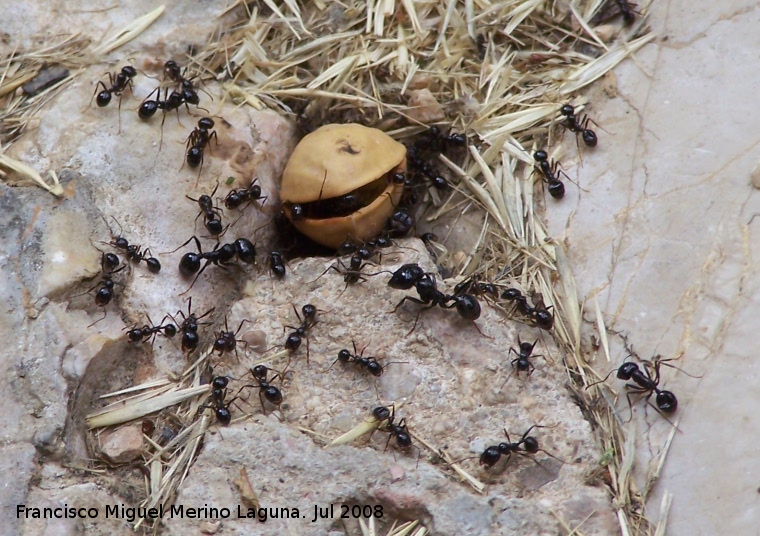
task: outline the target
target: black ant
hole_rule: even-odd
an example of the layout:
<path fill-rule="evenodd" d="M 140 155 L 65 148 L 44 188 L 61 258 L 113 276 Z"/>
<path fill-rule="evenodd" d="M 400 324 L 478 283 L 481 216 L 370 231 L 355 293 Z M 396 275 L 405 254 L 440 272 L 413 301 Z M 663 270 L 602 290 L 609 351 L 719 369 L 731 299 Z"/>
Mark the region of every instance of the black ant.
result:
<path fill-rule="evenodd" d="M 207 117 L 203 117 L 198 120 L 198 124 L 188 137 L 186 145 L 187 150 L 186 155 L 186 160 L 188 165 L 193 168 L 202 166 L 204 155 L 204 150 L 209 144 L 212 138 L 218 143 L 218 139 L 217 132 L 213 128 L 215 124 L 212 118 Z"/>
<path fill-rule="evenodd" d="M 102 252 L 101 261 L 101 269 L 104 273 L 113 272 L 121 263 L 120 259 L 116 254 L 112 253 L 108 253 Z"/>
<path fill-rule="evenodd" d="M 526 297 L 517 288 L 509 288 L 504 291 L 500 297 L 514 303 L 514 310 L 518 311 L 523 315 L 531 319 L 534 325 L 542 329 L 549 330 L 553 327 L 554 321 L 553 315 L 549 310 L 553 306 L 545 307 L 542 304 L 538 304 L 534 307 L 530 305 Z"/>
<path fill-rule="evenodd" d="M 307 346 L 307 365 L 309 361 L 309 343 L 308 332 L 312 327 L 318 323 L 316 316 L 318 311 L 315 305 L 307 304 L 302 307 L 303 319 L 299 314 L 293 304 L 293 309 L 302 326 L 297 327 L 289 325 L 284 327 L 295 330 L 289 334 L 283 346 L 292 354 L 300 348 L 303 338 L 306 338 Z"/>
<path fill-rule="evenodd" d="M 592 130 L 588 128 L 588 124 L 592 122 L 586 115 L 576 117 L 575 114 L 574 108 L 571 104 L 562 105 L 560 112 L 565 118 L 563 124 L 568 130 L 577 134 L 581 134 L 584 144 L 589 147 L 596 147 L 598 141 L 596 133 Z"/>
<path fill-rule="evenodd" d="M 198 408 L 199 412 L 204 409 L 213 409 L 218 421 L 225 425 L 231 423 L 231 414 L 228 407 L 239 397 L 237 395 L 225 403 L 224 399 L 227 392 L 227 387 L 229 380 L 227 377 L 220 376 L 213 378 L 212 383 L 211 399 L 212 405 L 203 405 Z"/>
<path fill-rule="evenodd" d="M 419 295 L 419 299 L 411 296 L 405 296 L 397 305 L 394 312 L 408 300 L 425 306 L 418 313 L 411 331 L 414 331 L 420 315 L 423 311 L 437 306 L 448 309 L 455 308 L 460 316 L 467 320 L 473 321 L 480 317 L 481 311 L 481 307 L 478 301 L 473 295 L 469 294 L 448 295 L 438 290 L 435 278 L 431 273 L 425 273 L 415 281 L 414 286 Z M 416 276 L 417 271 L 410 267 L 410 272 L 406 274 Z M 399 284 L 408 284 L 402 280 Z M 405 274 L 402 270 L 401 274 Z"/>
<path fill-rule="evenodd" d="M 151 345 L 155 339 L 155 336 L 159 333 L 168 338 L 174 337 L 177 333 L 177 328 L 174 323 L 170 323 L 163 325 L 163 321 L 169 316 L 166 315 L 159 326 L 154 325 L 149 315 L 148 318 L 150 326 L 146 325 L 130 329 L 127 334 L 129 340 L 136 343 L 151 338 Z"/>
<path fill-rule="evenodd" d="M 198 251 L 197 253 L 188 253 L 184 254 L 179 263 L 179 271 L 184 277 L 188 277 L 196 273 L 191 289 L 197 279 L 206 268 L 211 264 L 224 268 L 236 257 L 242 262 L 248 264 L 255 263 L 255 246 L 248 240 L 244 238 L 237 238 L 234 243 L 221 244 L 217 243 L 212 251 L 208 252 L 203 252 L 201 245 L 197 237 L 193 236 L 179 247 L 181 248 L 188 244 L 191 240 L 195 241 Z M 205 264 L 201 265 L 201 260 L 206 260 Z"/>
<path fill-rule="evenodd" d="M 481 312 L 481 308 L 480 304 L 475 296 L 471 294 L 456 294 L 451 296 L 447 296 L 448 301 L 452 301 L 452 303 L 448 305 L 442 305 L 442 307 L 450 309 L 455 308 L 461 317 L 467 320 L 473 321 L 479 319 Z"/>
<path fill-rule="evenodd" d="M 659 411 L 670 414 L 676 411 L 678 404 L 676 395 L 670 391 L 659 389 L 660 375 L 660 365 L 670 360 L 663 360 L 657 355 L 653 361 L 642 360 L 643 368 L 632 362 L 625 362 L 617 369 L 616 377 L 622 380 L 635 382 L 625 384 L 628 391 L 627 398 L 630 408 L 631 406 L 630 394 L 642 394 L 647 401 L 656 393 L 655 402 Z M 604 382 L 609 374 L 604 379 L 589 386 Z"/>
<path fill-rule="evenodd" d="M 373 376 L 378 377 L 383 374 L 384 370 L 381 364 L 377 361 L 375 357 L 364 357 L 364 352 L 366 347 L 362 349 L 360 353 L 357 354 L 357 348 L 354 342 L 352 340 L 353 350 L 353 354 L 347 349 L 343 349 L 339 351 L 338 356 L 335 362 L 339 361 L 344 364 L 354 363 L 357 367 L 366 369 Z"/>
<path fill-rule="evenodd" d="M 635 14 L 636 13 L 631 7 L 627 0 L 615 0 L 618 5 L 620 12 L 622 15 L 625 24 L 628 25 L 632 24 L 635 20 L 636 17 Z"/>
<path fill-rule="evenodd" d="M 198 316 L 191 312 L 191 308 L 192 298 L 190 297 L 188 301 L 188 312 L 187 316 L 180 310 L 176 313 L 182 316 L 183 322 L 179 326 L 182 335 L 181 348 L 183 352 L 191 352 L 197 348 L 200 340 L 197 331 L 200 324 L 198 321 L 212 313 L 216 308 L 211 308 L 202 315 Z"/>
<path fill-rule="evenodd" d="M 229 192 L 225 198 L 224 202 L 226 209 L 235 209 L 246 203 L 252 203 L 253 201 L 262 200 L 262 205 L 266 200 L 268 196 L 262 196 L 261 186 L 255 183 L 259 180 L 256 177 L 247 188 L 234 189 Z"/>
<path fill-rule="evenodd" d="M 165 91 L 163 101 L 161 98 L 160 87 L 149 94 L 141 104 L 138 110 L 138 116 L 143 120 L 147 120 L 154 116 L 157 110 L 163 110 L 164 112 L 161 124 L 161 134 L 159 150 L 162 148 L 163 128 L 166 117 L 166 113 L 173 110 L 177 110 L 177 117 L 179 122 L 179 109 L 184 103 L 189 112 L 188 103 L 193 103 L 187 100 L 185 95 L 174 89 L 170 94 L 168 87 Z M 156 95 L 155 99 L 150 99 L 154 94 Z"/>
<path fill-rule="evenodd" d="M 204 225 L 211 236 L 219 236 L 223 234 L 226 229 L 221 222 L 221 210 L 213 205 L 213 197 L 218 188 L 218 182 L 211 195 L 202 194 L 198 199 L 196 199 L 186 195 L 186 198 L 198 204 L 201 209 L 196 219 L 202 214 L 204 217 Z"/>
<path fill-rule="evenodd" d="M 242 320 L 235 332 L 229 330 L 226 316 L 225 319 L 225 330 L 220 330 L 220 332 L 215 335 L 215 339 L 213 347 L 213 350 L 217 352 L 221 355 L 226 352 L 235 352 L 237 356 L 237 342 L 244 342 L 236 339 L 237 335 L 240 331 L 244 323 L 249 321 L 247 320 Z"/>
<path fill-rule="evenodd" d="M 544 357 L 541 355 L 533 355 L 534 348 L 538 341 L 534 341 L 534 343 L 522 342 L 518 335 L 519 352 L 514 349 L 514 347 L 510 347 L 508 355 L 514 353 L 517 357 L 511 361 L 511 365 L 519 372 L 528 372 L 529 377 L 534 372 L 535 367 L 529 358 L 532 357 Z"/>
<path fill-rule="evenodd" d="M 395 437 L 396 441 L 396 446 L 400 449 L 405 451 L 412 447 L 412 439 L 407 427 L 405 418 L 400 419 L 398 423 L 395 423 L 395 406 L 391 406 L 390 412 L 387 407 L 382 406 L 373 409 L 373 416 L 379 421 L 384 423 L 376 429 L 390 434 L 384 450 L 387 450 L 390 440 Z"/>
<path fill-rule="evenodd" d="M 278 251 L 271 251 L 269 257 L 270 270 L 277 278 L 281 279 L 285 277 L 286 273 L 286 269 L 284 261 L 282 254 Z"/>
<path fill-rule="evenodd" d="M 528 434 L 535 428 L 544 428 L 544 426 L 537 425 L 533 425 L 524 433 L 518 441 L 512 442 L 506 428 L 504 431 L 507 441 L 486 448 L 479 458 L 479 464 L 491 468 L 499 461 L 502 455 L 506 456 L 508 460 L 513 453 L 528 457 L 540 466 L 541 465 L 532 455 L 540 451 L 560 461 L 562 461 L 539 447 L 538 439 Z"/>
<path fill-rule="evenodd" d="M 187 70 L 180 67 L 175 60 L 168 60 L 164 65 L 164 79 L 168 78 L 177 83 L 182 95 L 183 99 L 190 104 L 197 105 L 199 104 L 199 97 L 194 85 L 190 79 L 185 78 L 183 71 Z"/>
<path fill-rule="evenodd" d="M 112 95 L 119 96 L 119 109 L 120 111 L 121 99 L 122 94 L 128 87 L 131 91 L 133 87 L 133 79 L 137 74 L 137 70 L 129 65 L 122 67 L 121 72 L 115 74 L 111 73 L 108 74 L 110 87 L 107 87 L 104 82 L 99 81 L 96 88 L 97 97 L 96 98 L 96 103 L 98 107 L 104 107 L 108 105 L 112 99 Z M 97 93 L 97 88 L 102 86 L 103 90 Z"/>
<path fill-rule="evenodd" d="M 563 171 L 558 171 L 559 165 L 555 160 L 549 160 L 547 152 L 543 150 L 539 150 L 534 153 L 534 158 L 536 162 L 536 167 L 539 171 L 547 184 L 547 189 L 552 197 L 558 200 L 563 198 L 565 193 L 565 187 L 559 177 L 563 175 L 569 179 Z"/>
<path fill-rule="evenodd" d="M 342 260 L 338 259 L 335 264 L 330 266 L 316 279 L 313 282 L 325 275 L 328 271 L 332 270 L 344 276 L 343 279 L 346 284 L 346 288 L 351 285 L 366 281 L 368 277 L 377 274 L 365 274 L 361 271 L 367 264 L 364 255 L 359 250 L 352 255 L 348 267 Z M 369 249 L 363 249 L 364 252 L 369 252 Z M 371 258 L 371 253 L 367 256 Z"/>
<path fill-rule="evenodd" d="M 102 272 L 101 281 L 96 285 L 87 291 L 88 293 L 97 288 L 94 299 L 96 306 L 105 307 L 110 303 L 114 295 L 114 289 L 115 283 L 112 276 L 124 269 L 129 265 L 125 264 L 119 268 L 115 268 L 119 265 L 118 255 L 112 254 L 102 253 L 101 260 L 101 266 Z M 89 325 L 88 328 L 99 322 L 105 318 L 107 314 L 105 310 L 103 317 Z"/>
<path fill-rule="evenodd" d="M 616 11 L 609 13 L 611 11 L 610 6 L 613 2 L 607 2 L 607 6 L 591 19 L 591 23 L 596 24 L 610 20 L 618 15 L 622 15 L 623 20 L 625 25 L 630 25 L 635 22 L 637 12 L 631 6 L 636 6 L 636 4 L 631 4 L 626 0 L 614 0 L 614 3 L 619 7 Z"/>
<path fill-rule="evenodd" d="M 270 369 L 263 365 L 258 365 L 249 371 L 258 385 L 249 385 L 245 387 L 254 387 L 259 389 L 259 396 L 263 411 L 265 408 L 264 399 L 275 406 L 279 407 L 283 399 L 280 389 L 270 383 L 281 376 L 279 372 L 268 378 Z"/>
<path fill-rule="evenodd" d="M 495 285 L 492 283 L 479 281 L 473 275 L 457 284 L 454 288 L 454 294 L 457 295 L 467 293 L 475 295 L 489 296 L 494 299 L 498 297 L 498 292 Z"/>
<path fill-rule="evenodd" d="M 161 265 L 159 260 L 151 255 L 150 249 L 146 248 L 143 252 L 141 246 L 130 244 L 127 239 L 120 235 L 118 236 L 113 235 L 113 231 L 111 229 L 112 241 L 108 244 L 125 252 L 126 258 L 130 261 L 137 263 L 145 261 L 149 271 L 154 274 L 159 273 L 161 269 Z M 114 221 L 119 225 L 120 233 L 122 232 L 121 226 L 118 221 L 114 217 Z"/>
<path fill-rule="evenodd" d="M 408 234 L 413 229 L 416 222 L 413 216 L 406 209 L 399 209 L 393 213 L 393 214 L 388 220 L 386 224 L 386 229 L 389 236 L 394 237 L 402 237 Z"/>

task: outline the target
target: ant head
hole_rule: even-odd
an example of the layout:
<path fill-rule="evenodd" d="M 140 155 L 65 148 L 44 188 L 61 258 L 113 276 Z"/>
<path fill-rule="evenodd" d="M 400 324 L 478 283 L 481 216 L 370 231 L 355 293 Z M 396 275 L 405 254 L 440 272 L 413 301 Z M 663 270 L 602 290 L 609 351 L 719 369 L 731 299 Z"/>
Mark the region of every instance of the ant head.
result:
<path fill-rule="evenodd" d="M 500 297 L 509 301 L 515 300 L 521 297 L 522 293 L 518 289 L 514 288 L 509 288 L 502 293 Z"/>
<path fill-rule="evenodd" d="M 528 354 L 532 352 L 534 348 L 538 341 L 537 340 L 532 343 L 532 344 L 528 342 L 521 342 L 518 335 L 518 340 L 520 347 L 521 353 L 524 353 Z"/>
<path fill-rule="evenodd" d="M 198 120 L 198 126 L 201 128 L 205 128 L 205 129 L 209 130 L 213 128 L 215 124 L 214 120 L 209 117 L 202 117 L 202 118 Z M 217 185 L 218 187 L 218 182 Z"/>
<path fill-rule="evenodd" d="M 571 104 L 566 104 L 562 106 L 560 111 L 562 115 L 569 116 L 575 115 L 574 114 L 574 108 Z"/>
<path fill-rule="evenodd" d="M 540 162 L 547 161 L 548 159 L 548 155 L 546 151 L 542 150 L 539 150 L 534 153 L 534 157 L 535 161 Z"/>
<path fill-rule="evenodd" d="M 489 468 L 493 467 L 499 460 L 501 458 L 502 452 L 499 446 L 488 446 L 481 455 L 479 459 L 479 464 L 485 466 Z"/>
<path fill-rule="evenodd" d="M 616 374 L 617 378 L 625 381 L 630 380 L 632 376 L 639 368 L 637 364 L 633 362 L 626 362 L 621 365 L 618 370 Z"/>
<path fill-rule="evenodd" d="M 268 368 L 264 365 L 258 365 L 251 369 L 251 373 L 255 379 L 260 380 L 265 380 L 268 374 Z"/>
<path fill-rule="evenodd" d="M 524 450 L 530 453 L 537 453 L 539 450 L 539 444 L 536 438 L 531 436 L 527 436 L 522 439 L 523 446 Z"/>
<path fill-rule="evenodd" d="M 379 421 L 389 420 L 392 414 L 390 409 L 385 406 L 380 406 L 375 408 L 374 408 L 372 412 L 375 419 Z M 394 409 L 395 411 L 395 406 Z"/>

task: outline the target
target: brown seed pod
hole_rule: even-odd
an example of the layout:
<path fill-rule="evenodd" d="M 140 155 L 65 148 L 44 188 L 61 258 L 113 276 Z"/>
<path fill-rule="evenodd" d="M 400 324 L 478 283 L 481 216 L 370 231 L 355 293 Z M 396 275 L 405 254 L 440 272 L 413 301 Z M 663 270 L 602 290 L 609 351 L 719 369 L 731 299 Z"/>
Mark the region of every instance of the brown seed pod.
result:
<path fill-rule="evenodd" d="M 348 239 L 360 242 L 374 238 L 383 230 L 386 221 L 393 213 L 403 191 L 403 183 L 394 179 L 395 174 L 406 172 L 406 147 L 379 130 L 356 124 L 330 124 L 322 127 L 304 137 L 295 149 L 284 170 L 280 192 L 284 213 L 298 230 L 318 243 L 335 248 Z"/>

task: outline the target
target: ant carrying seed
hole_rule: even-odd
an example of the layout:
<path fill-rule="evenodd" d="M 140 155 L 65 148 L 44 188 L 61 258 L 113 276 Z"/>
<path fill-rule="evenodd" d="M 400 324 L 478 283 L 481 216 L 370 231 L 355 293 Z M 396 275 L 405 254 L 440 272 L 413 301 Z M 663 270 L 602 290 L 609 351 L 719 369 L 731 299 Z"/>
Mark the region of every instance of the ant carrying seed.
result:
<path fill-rule="evenodd" d="M 236 331 L 229 330 L 226 316 L 225 318 L 225 329 L 220 331 L 215 335 L 213 349 L 221 355 L 226 352 L 234 352 L 237 356 L 237 343 L 243 341 L 236 338 L 244 323 L 249 321 L 245 319 L 241 321 Z"/>
<path fill-rule="evenodd" d="M 353 363 L 359 368 L 365 369 L 373 376 L 378 377 L 382 375 L 384 371 L 383 366 L 377 361 L 375 357 L 364 357 L 364 352 L 366 347 L 362 348 L 361 352 L 357 353 L 358 351 L 355 342 L 352 341 L 353 349 L 353 354 L 347 349 L 340 350 L 337 358 L 333 365 L 339 361 L 343 364 Z"/>
<path fill-rule="evenodd" d="M 250 185 L 246 188 L 234 189 L 229 192 L 225 198 L 224 202 L 227 209 L 235 209 L 240 207 L 241 205 L 253 203 L 254 201 L 261 200 L 262 204 L 266 201 L 268 197 L 262 195 L 262 191 L 260 185 L 256 184 L 259 178 L 254 178 Z"/>
<path fill-rule="evenodd" d="M 381 424 L 375 429 L 389 434 L 384 450 L 386 451 L 390 443 L 391 439 L 395 438 L 396 447 L 405 452 L 414 447 L 411 435 L 407 427 L 405 418 L 400 419 L 397 424 L 395 421 L 395 406 L 391 404 L 391 409 L 384 406 L 376 407 L 373 411 L 373 417 Z M 419 448 L 418 453 L 417 463 L 419 463 Z"/>
<path fill-rule="evenodd" d="M 588 128 L 588 124 L 593 121 L 586 116 L 580 116 L 576 117 L 574 108 L 571 104 L 562 105 L 560 112 L 565 118 L 563 121 L 562 125 L 569 130 L 577 135 L 580 134 L 585 145 L 589 147 L 596 147 L 598 141 L 596 133 L 592 130 Z"/>
<path fill-rule="evenodd" d="M 540 448 L 538 440 L 534 437 L 529 435 L 534 428 L 543 428 L 546 426 L 533 425 L 524 433 L 518 441 L 512 442 L 506 428 L 504 431 L 507 441 L 486 448 L 479 458 L 479 464 L 491 469 L 504 455 L 508 461 L 514 453 L 529 458 L 538 465 L 543 467 L 532 455 L 539 452 L 543 452 L 553 458 L 562 461 L 546 451 Z"/>
<path fill-rule="evenodd" d="M 198 326 L 202 324 L 208 324 L 197 322 L 201 319 L 207 316 L 213 312 L 216 308 L 211 308 L 202 315 L 198 316 L 191 312 L 192 297 L 189 297 L 188 302 L 187 316 L 183 311 L 179 310 L 177 314 L 182 316 L 183 320 L 181 324 L 177 323 L 175 318 L 174 320 L 182 333 L 181 351 L 190 353 L 198 347 L 199 343 Z"/>
<path fill-rule="evenodd" d="M 282 403 L 283 397 L 280 389 L 270 384 L 277 378 L 281 378 L 281 374 L 277 372 L 270 378 L 268 378 L 270 369 L 263 365 L 259 365 L 250 370 L 250 372 L 257 384 L 244 386 L 245 387 L 250 387 L 259 389 L 259 397 L 263 412 L 266 412 L 265 400 L 271 404 L 279 408 L 280 404 Z"/>
<path fill-rule="evenodd" d="M 196 199 L 186 195 L 186 198 L 198 204 L 200 211 L 196 217 L 196 221 L 202 214 L 204 217 L 204 226 L 211 236 L 217 237 L 223 235 L 227 227 L 223 226 L 221 219 L 221 209 L 213 205 L 213 198 L 218 188 L 218 182 L 211 195 L 204 194 Z"/>
<path fill-rule="evenodd" d="M 123 251 L 126 255 L 127 260 L 137 263 L 145 261 L 149 271 L 155 274 L 160 272 L 161 268 L 160 261 L 151 254 L 150 247 L 142 251 L 142 246 L 130 244 L 127 239 L 121 236 L 122 230 L 120 223 L 113 217 L 114 221 L 119 227 L 119 236 L 115 235 L 105 219 L 103 218 L 112 236 L 112 240 L 108 244 L 115 248 Z"/>
<path fill-rule="evenodd" d="M 558 200 L 563 198 L 565 193 L 565 188 L 560 178 L 563 175 L 569 179 L 569 178 L 563 171 L 559 170 L 559 164 L 554 160 L 549 161 L 547 152 L 543 150 L 539 150 L 534 153 L 534 158 L 536 162 L 535 166 L 539 171 L 544 180 L 547 184 L 547 189 L 552 197 Z"/>
<path fill-rule="evenodd" d="M 161 334 L 165 337 L 170 338 L 174 337 L 177 333 L 177 328 L 175 324 L 171 323 L 163 324 L 163 321 L 171 317 L 167 314 L 158 326 L 154 325 L 148 314 L 147 316 L 150 325 L 144 325 L 141 327 L 135 327 L 127 331 L 128 340 L 135 343 L 150 339 L 152 345 L 157 334 Z"/>
<path fill-rule="evenodd" d="M 204 149 L 208 146 L 210 150 L 210 142 L 212 138 L 218 143 L 218 136 L 216 131 L 212 130 L 215 124 L 212 118 L 206 117 L 202 117 L 198 122 L 198 126 L 191 132 L 186 141 L 186 160 L 188 165 L 192 168 L 200 166 L 199 173 L 202 167 L 204 156 Z"/>
<path fill-rule="evenodd" d="M 316 317 L 318 311 L 315 305 L 307 304 L 302 307 L 303 319 L 293 304 L 293 309 L 301 325 L 297 327 L 286 324 L 285 328 L 294 330 L 288 336 L 284 344 L 284 348 L 291 354 L 298 350 L 302 343 L 302 341 L 305 337 L 307 344 L 307 365 L 310 357 L 308 331 L 319 322 Z"/>

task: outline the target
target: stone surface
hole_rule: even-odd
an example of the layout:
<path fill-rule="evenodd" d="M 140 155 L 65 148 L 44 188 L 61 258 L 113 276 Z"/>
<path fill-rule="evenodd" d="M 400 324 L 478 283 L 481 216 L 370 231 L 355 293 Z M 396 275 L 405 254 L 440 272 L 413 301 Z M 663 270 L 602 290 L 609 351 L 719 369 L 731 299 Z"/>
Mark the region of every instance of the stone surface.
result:
<path fill-rule="evenodd" d="M 121 427 L 109 434 L 104 438 L 102 438 L 101 453 L 110 463 L 121 464 L 131 462 L 139 457 L 143 449 L 143 436 L 140 423 L 132 425 Z"/>
<path fill-rule="evenodd" d="M 661 476 L 646 512 L 657 521 L 663 494 L 674 495 L 666 533 L 674 535 L 751 534 L 757 531 L 758 469 L 754 455 L 758 441 L 753 398 L 759 361 L 754 358 L 756 325 L 760 307 L 757 297 L 760 278 L 757 271 L 758 218 L 760 198 L 750 182 L 758 157 L 754 134 L 758 118 L 755 103 L 756 72 L 745 67 L 754 63 L 760 10 L 754 2 L 675 1 L 653 2 L 650 21 L 658 39 L 637 53 L 636 62 L 626 62 L 616 69 L 618 98 L 591 97 L 590 116 L 603 127 L 596 150 L 582 150 L 582 163 L 570 156 L 578 154 L 572 134 L 565 135 L 566 155 L 562 166 L 584 189 L 569 187 L 562 203 L 548 202 L 551 235 L 564 238 L 581 299 L 586 301 L 585 319 L 595 321 L 594 302 L 598 302 L 610 331 L 612 362 L 598 358 L 598 369 L 604 374 L 620 365 L 627 354 L 617 333 L 626 334 L 640 356 L 682 357 L 675 364 L 696 378 L 663 366 L 662 386 L 678 394 L 679 410 L 671 419 L 679 423 Z M 648 471 L 653 470 L 672 428 L 659 414 L 639 403 L 634 405 L 639 489 Z M 624 395 L 618 404 L 624 419 L 629 415 Z M 611 381 L 615 388 L 622 390 L 622 381 Z"/>

